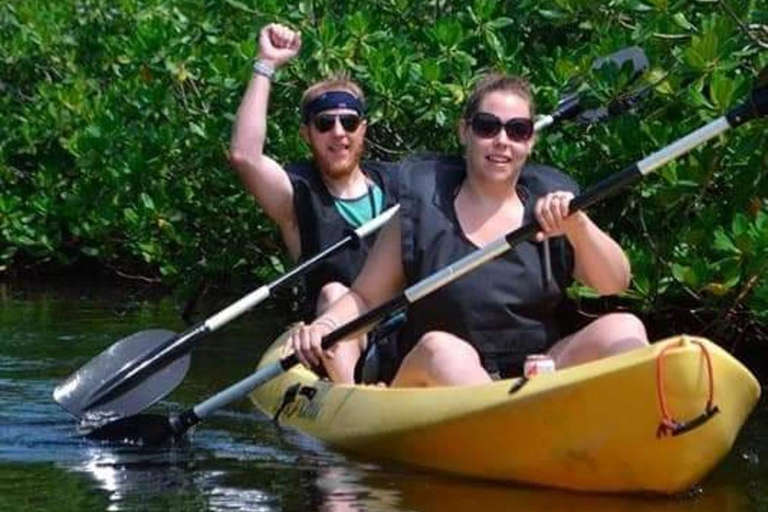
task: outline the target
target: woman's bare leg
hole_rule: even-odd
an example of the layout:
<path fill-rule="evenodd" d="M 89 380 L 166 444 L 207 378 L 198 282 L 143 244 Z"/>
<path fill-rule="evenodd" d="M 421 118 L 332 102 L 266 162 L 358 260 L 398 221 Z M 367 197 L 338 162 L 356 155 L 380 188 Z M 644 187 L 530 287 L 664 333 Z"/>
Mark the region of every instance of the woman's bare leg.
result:
<path fill-rule="evenodd" d="M 476 350 L 467 342 L 446 332 L 438 331 L 432 331 L 423 336 L 416 345 L 405 357 L 391 385 L 395 387 L 413 387 L 466 385 L 486 383 L 491 382 L 491 378 L 482 366 L 480 358 Z"/>
<path fill-rule="evenodd" d="M 548 352 L 555 361 L 556 367 L 561 368 L 580 364 L 628 351 L 648 345 L 647 333 L 643 324 L 636 316 L 628 313 L 611 313 L 599 318 L 575 333 L 557 342 Z"/>

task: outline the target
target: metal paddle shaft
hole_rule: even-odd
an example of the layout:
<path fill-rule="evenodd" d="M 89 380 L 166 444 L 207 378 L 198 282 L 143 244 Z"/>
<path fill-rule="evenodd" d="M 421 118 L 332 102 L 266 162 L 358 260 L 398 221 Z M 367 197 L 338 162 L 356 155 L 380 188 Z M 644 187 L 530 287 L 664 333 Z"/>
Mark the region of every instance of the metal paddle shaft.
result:
<path fill-rule="evenodd" d="M 282 374 L 299 362 L 297 355 L 293 354 L 256 372 L 179 415 L 168 418 L 157 415 L 140 415 L 121 419 L 94 430 L 89 436 L 95 439 L 127 440 L 149 444 L 163 442 L 182 436 L 187 430 L 220 408 L 245 396 L 255 388 Z M 659 167 L 732 128 L 740 125 L 756 117 L 768 115 L 768 86 L 763 85 L 753 91 L 748 101 L 723 116 L 621 171 L 604 179 L 571 202 L 571 212 L 586 208 L 636 182 Z M 510 233 L 481 249 L 477 250 L 429 277 L 407 288 L 402 294 L 335 330 L 324 337 L 321 343 L 324 349 L 330 348 L 333 344 L 371 326 L 386 316 L 413 303 L 507 251 L 521 242 L 534 236 L 541 229 L 535 221 Z"/>
<path fill-rule="evenodd" d="M 97 356 L 54 389 L 53 398 L 72 414 L 79 417 L 85 413 L 131 415 L 147 408 L 172 390 L 181 382 L 189 366 L 188 358 L 185 365 L 178 365 L 174 362 L 183 358 L 201 339 L 260 303 L 271 295 L 273 291 L 296 277 L 309 271 L 323 260 L 336 253 L 360 243 L 362 239 L 376 231 L 394 216 L 400 205 L 395 205 L 359 228 L 346 237 L 269 284 L 260 287 L 204 321 L 179 334 L 168 331 L 155 330 L 143 331 L 118 341 L 101 354 Z M 153 379 L 156 373 L 167 375 L 164 379 Z M 173 373 L 173 379 L 167 377 Z M 173 371 L 167 370 L 172 365 Z"/>

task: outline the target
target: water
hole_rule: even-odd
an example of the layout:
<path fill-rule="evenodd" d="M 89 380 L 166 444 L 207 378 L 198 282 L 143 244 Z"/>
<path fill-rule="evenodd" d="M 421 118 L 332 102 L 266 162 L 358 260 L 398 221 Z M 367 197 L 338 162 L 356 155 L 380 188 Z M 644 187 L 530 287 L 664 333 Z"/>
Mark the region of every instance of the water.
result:
<path fill-rule="evenodd" d="M 431 474 L 409 468 L 375 464 L 350 458 L 297 432 L 281 429 L 243 400 L 205 420 L 184 445 L 160 449 L 100 444 L 77 437 L 74 420 L 51 399 L 52 388 L 63 378 L 120 338 L 141 330 L 156 327 L 184 330 L 172 300 L 150 297 L 147 290 L 114 285 L 94 287 L 16 285 L 0 284 L 0 511 L 234 511 L 441 511 L 607 511 L 612 512 L 753 511 L 768 510 L 768 408 L 764 400 L 750 419 L 731 454 L 703 484 L 687 496 L 668 498 L 591 495 L 486 483 Z M 283 322 L 274 313 L 262 308 L 207 338 L 194 352 L 193 363 L 183 383 L 157 407 L 162 411 L 182 411 L 248 374 Z"/>

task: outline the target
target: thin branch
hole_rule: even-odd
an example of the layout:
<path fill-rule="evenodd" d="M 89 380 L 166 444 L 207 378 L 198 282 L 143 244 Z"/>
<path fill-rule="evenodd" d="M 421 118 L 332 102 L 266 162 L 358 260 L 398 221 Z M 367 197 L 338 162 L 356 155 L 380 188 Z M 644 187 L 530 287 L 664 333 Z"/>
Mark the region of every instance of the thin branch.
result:
<path fill-rule="evenodd" d="M 686 40 L 691 38 L 691 34 L 673 34 L 653 33 L 652 36 L 659 39 L 668 40 Z"/>
<path fill-rule="evenodd" d="M 639 216 L 644 237 L 648 243 L 655 257 L 664 265 L 669 268 L 673 265 L 661 255 L 657 245 L 650 235 L 644 216 L 644 210 L 641 202 L 639 206 Z M 702 297 L 672 274 L 672 277 L 682 288 L 685 292 L 698 302 L 702 301 Z"/>
<path fill-rule="evenodd" d="M 719 0 L 717 3 L 736 23 L 744 34 L 756 44 L 764 48 L 768 48 L 768 43 L 763 42 L 752 33 L 747 25 L 744 23 L 724 0 Z"/>
<path fill-rule="evenodd" d="M 409 151 L 401 150 L 397 150 L 388 148 L 372 140 L 373 139 L 366 138 L 366 143 L 374 148 L 378 151 L 391 155 L 399 157 L 405 155 Z"/>
<path fill-rule="evenodd" d="M 132 280 L 140 281 L 152 284 L 157 284 L 161 283 L 161 278 L 152 278 L 144 276 L 139 275 L 135 275 L 129 274 L 120 270 L 119 269 L 108 264 L 104 265 L 120 277 Z"/>

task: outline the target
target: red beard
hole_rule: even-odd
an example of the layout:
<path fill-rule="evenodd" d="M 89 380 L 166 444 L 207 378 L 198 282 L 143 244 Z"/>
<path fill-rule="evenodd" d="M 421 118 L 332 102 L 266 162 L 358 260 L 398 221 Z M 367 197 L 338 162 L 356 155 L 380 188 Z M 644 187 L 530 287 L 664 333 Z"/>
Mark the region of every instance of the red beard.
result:
<path fill-rule="evenodd" d="M 362 157 L 363 149 L 362 141 L 351 140 L 348 148 L 349 153 L 345 158 L 340 158 L 335 155 L 329 154 L 328 150 L 324 148 L 318 148 L 315 144 L 310 144 L 310 148 L 316 163 L 321 172 L 330 178 L 339 177 L 347 175 L 354 171 L 358 166 Z"/>

